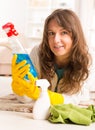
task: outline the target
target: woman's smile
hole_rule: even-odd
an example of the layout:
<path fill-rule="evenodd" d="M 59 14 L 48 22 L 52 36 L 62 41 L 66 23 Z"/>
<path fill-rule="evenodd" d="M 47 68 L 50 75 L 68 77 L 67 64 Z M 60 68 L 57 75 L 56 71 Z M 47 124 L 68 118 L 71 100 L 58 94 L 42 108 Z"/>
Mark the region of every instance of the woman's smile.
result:
<path fill-rule="evenodd" d="M 64 50 L 65 50 L 64 45 L 54 45 L 54 47 L 53 51 L 55 55 L 58 55 L 61 54 L 59 55 L 63 54 Z"/>
<path fill-rule="evenodd" d="M 57 49 L 63 49 L 65 47 L 62 45 L 55 45 L 54 48 Z"/>

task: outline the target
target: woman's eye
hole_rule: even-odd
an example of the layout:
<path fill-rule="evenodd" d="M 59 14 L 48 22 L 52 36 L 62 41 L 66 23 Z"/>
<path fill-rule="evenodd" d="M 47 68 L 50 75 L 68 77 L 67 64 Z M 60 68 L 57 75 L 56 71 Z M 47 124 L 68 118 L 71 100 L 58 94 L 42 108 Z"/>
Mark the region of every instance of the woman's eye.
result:
<path fill-rule="evenodd" d="M 67 31 L 63 31 L 62 34 L 65 35 L 63 34 L 68 34 L 68 32 Z"/>
<path fill-rule="evenodd" d="M 55 34 L 52 32 L 48 32 L 48 36 L 53 36 Z"/>

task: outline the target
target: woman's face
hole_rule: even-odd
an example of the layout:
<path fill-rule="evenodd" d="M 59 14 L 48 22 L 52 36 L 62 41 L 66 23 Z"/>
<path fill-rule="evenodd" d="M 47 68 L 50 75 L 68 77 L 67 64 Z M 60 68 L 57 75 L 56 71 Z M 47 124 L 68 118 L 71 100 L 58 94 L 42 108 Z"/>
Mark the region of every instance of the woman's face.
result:
<path fill-rule="evenodd" d="M 59 26 L 55 20 L 51 20 L 48 26 L 48 39 L 50 48 L 53 53 L 54 53 L 55 57 L 60 58 L 61 56 L 63 60 L 64 57 L 67 57 L 70 53 L 72 46 L 72 42 L 71 33 L 64 29 L 63 27 Z"/>

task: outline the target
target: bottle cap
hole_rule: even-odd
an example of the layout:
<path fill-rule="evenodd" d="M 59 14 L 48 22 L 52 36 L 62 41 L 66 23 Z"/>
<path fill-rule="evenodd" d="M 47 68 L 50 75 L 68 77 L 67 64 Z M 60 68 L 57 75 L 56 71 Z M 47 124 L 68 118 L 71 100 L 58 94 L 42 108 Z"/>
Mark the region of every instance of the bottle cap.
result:
<path fill-rule="evenodd" d="M 19 33 L 15 30 L 14 25 L 15 24 L 13 24 L 9 22 L 2 26 L 2 29 L 5 30 L 6 33 L 8 37 L 13 36 L 11 35 L 17 36 L 18 34 Z"/>
<path fill-rule="evenodd" d="M 47 89 L 50 85 L 49 81 L 46 79 L 40 79 L 36 80 L 36 85 L 41 87 L 43 91 L 46 91 Z"/>

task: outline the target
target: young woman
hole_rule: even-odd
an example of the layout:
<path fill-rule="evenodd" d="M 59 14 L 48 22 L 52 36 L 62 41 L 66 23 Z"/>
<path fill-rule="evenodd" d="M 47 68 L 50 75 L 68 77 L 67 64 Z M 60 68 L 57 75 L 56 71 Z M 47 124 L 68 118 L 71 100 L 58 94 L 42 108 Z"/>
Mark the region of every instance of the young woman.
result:
<path fill-rule="evenodd" d="M 40 45 L 34 47 L 31 52 L 30 56 L 35 67 L 37 71 L 39 80 L 40 79 L 47 79 L 50 83 L 49 90 L 51 91 L 48 91 L 50 97 L 51 103 L 51 104 L 66 103 L 73 103 L 75 104 L 80 102 L 82 94 L 84 81 L 88 78 L 89 73 L 88 69 L 90 62 L 90 56 L 88 52 L 88 48 L 86 43 L 81 25 L 79 19 L 75 13 L 71 10 L 67 9 L 58 9 L 54 11 L 46 18 L 44 28 L 42 41 Z M 36 86 L 35 85 L 34 80 L 32 75 L 28 73 L 29 71 L 29 65 L 25 65 L 27 63 L 24 61 L 20 62 L 22 63 L 16 64 L 16 60 L 17 56 L 16 55 L 13 57 L 12 66 L 12 75 L 13 79 L 12 86 L 13 91 L 20 96 L 26 95 L 31 98 L 33 99 L 37 99 L 38 98 L 40 93 L 40 89 Z M 26 82 L 23 78 L 27 73 L 31 82 Z M 24 67 L 20 67 L 23 66 L 24 65 Z"/>

